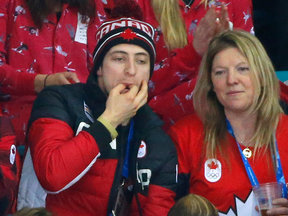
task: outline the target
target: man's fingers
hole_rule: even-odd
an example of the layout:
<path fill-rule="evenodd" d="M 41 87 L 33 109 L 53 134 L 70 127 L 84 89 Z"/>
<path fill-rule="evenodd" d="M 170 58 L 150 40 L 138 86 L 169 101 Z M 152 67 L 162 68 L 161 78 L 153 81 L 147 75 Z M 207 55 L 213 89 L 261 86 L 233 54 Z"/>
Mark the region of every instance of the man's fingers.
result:
<path fill-rule="evenodd" d="M 119 84 L 115 86 L 110 92 L 110 94 L 121 94 L 121 92 L 127 87 L 123 84 Z"/>
<path fill-rule="evenodd" d="M 138 86 L 134 85 L 131 85 L 130 88 L 130 90 L 126 93 L 134 97 L 138 94 L 139 89 Z"/>
<path fill-rule="evenodd" d="M 135 99 L 135 105 L 137 106 L 137 110 L 141 107 L 147 102 L 148 98 L 148 85 L 145 79 L 141 82 L 141 86 L 140 90 L 137 95 Z"/>
<path fill-rule="evenodd" d="M 148 99 L 148 94 L 143 98 L 142 99 L 139 104 L 137 108 L 137 110 L 147 103 Z"/>
<path fill-rule="evenodd" d="M 142 80 L 139 93 L 147 93 L 148 91 L 148 84 L 146 80 Z"/>
<path fill-rule="evenodd" d="M 148 93 L 148 85 L 146 81 L 144 79 L 141 83 L 140 88 L 137 95 L 135 99 L 137 101 L 135 102 L 140 102 Z"/>

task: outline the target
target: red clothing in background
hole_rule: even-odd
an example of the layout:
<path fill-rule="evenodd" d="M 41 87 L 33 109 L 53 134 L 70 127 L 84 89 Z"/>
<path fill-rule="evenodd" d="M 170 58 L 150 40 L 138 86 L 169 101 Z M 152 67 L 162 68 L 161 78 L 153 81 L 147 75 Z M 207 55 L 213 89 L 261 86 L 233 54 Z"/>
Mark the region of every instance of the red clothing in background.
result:
<path fill-rule="evenodd" d="M 169 54 L 166 48 L 160 26 L 154 17 L 154 13 L 149 0 L 136 0 L 142 8 L 144 15 L 144 21 L 145 21 L 153 25 L 158 31 L 156 31 L 156 45 L 157 57 L 154 72 L 152 78 L 149 83 L 150 91 L 149 104 L 152 108 L 166 123 L 164 129 L 168 129 L 172 125 L 179 119 L 192 113 L 194 113 L 192 98 L 192 93 L 196 83 L 195 77 L 196 79 L 201 58 L 195 51 L 192 44 L 195 30 L 200 21 L 205 15 L 210 6 L 214 4 L 220 8 L 221 2 L 225 2 L 225 4 L 228 8 L 229 17 L 235 29 L 243 29 L 249 32 L 253 33 L 253 26 L 251 14 L 252 12 L 252 8 L 250 0 L 222 0 L 224 1 L 215 0 L 209 1 L 208 7 L 206 9 L 204 4 L 200 4 L 201 0 L 195 0 L 190 9 L 185 8 L 185 5 L 182 0 L 179 0 L 182 15 L 185 20 L 188 38 L 188 45 L 182 49 L 175 49 Z"/>
<path fill-rule="evenodd" d="M 3 114 L 10 117 L 16 131 L 17 144 L 21 146 L 24 142 L 26 127 L 30 115 L 32 104 L 36 95 L 34 89 L 34 79 L 37 74 L 51 74 L 68 71 L 75 72 L 81 82 L 85 82 L 92 64 L 92 54 L 96 43 L 95 34 L 98 27 L 106 17 L 104 12 L 102 0 L 95 0 L 95 7 L 97 11 L 95 18 L 91 18 L 86 32 L 84 25 L 80 25 L 77 9 L 70 7 L 66 4 L 63 5 L 63 11 L 58 24 L 56 14 L 49 15 L 45 21 L 41 30 L 36 28 L 30 15 L 29 10 L 24 0 L 5 0 L 0 2 L 0 72 L 1 92 L 6 93 L 11 95 L 11 100 L 7 102 L 2 102 L 2 106 Z M 87 34 L 87 42 L 86 40 L 85 31 Z"/>
<path fill-rule="evenodd" d="M 18 186 L 20 175 L 21 166 L 20 163 L 20 158 L 15 145 L 15 135 L 13 127 L 11 121 L 7 117 L 0 114 L 0 215 L 7 215 L 14 212 L 16 208 L 16 201 L 18 190 Z"/>

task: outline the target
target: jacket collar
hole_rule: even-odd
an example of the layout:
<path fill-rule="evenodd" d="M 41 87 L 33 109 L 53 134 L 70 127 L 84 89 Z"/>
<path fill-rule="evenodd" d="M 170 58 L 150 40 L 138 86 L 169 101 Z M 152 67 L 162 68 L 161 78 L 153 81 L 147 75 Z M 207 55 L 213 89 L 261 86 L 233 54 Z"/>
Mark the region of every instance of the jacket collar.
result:
<path fill-rule="evenodd" d="M 89 75 L 84 88 L 85 92 L 85 102 L 92 111 L 93 113 L 94 119 L 97 119 L 99 115 L 103 112 L 104 112 L 106 104 L 107 97 L 100 88 L 97 81 L 97 75 L 93 73 L 92 73 Z"/>

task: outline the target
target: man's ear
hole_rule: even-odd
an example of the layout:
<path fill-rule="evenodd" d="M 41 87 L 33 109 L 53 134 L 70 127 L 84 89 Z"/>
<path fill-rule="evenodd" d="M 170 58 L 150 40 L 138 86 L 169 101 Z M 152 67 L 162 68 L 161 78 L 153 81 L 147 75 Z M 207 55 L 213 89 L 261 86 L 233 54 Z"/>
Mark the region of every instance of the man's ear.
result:
<path fill-rule="evenodd" d="M 96 74 L 97 72 L 97 76 L 102 76 L 103 74 L 102 66 L 100 66 L 97 71 Z"/>

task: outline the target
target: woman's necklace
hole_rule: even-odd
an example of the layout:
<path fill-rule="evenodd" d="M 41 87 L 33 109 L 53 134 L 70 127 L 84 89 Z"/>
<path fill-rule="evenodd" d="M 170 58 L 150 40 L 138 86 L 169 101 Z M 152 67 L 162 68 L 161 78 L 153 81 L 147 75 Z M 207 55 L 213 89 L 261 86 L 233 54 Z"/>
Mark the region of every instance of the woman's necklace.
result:
<path fill-rule="evenodd" d="M 249 147 L 244 145 L 243 142 L 239 141 L 240 140 L 236 137 L 235 137 L 237 142 L 241 144 L 242 146 L 246 146 L 245 147 L 242 152 L 243 152 L 243 155 L 247 158 L 251 158 L 252 156 L 252 151 Z"/>
<path fill-rule="evenodd" d="M 251 158 L 252 154 L 252 150 L 250 149 L 249 148 L 248 146 L 244 148 L 242 152 L 243 152 L 243 155 L 247 158 Z M 242 143 L 244 142 L 240 142 L 241 145 L 246 146 Z"/>
<path fill-rule="evenodd" d="M 241 144 L 242 146 L 246 146 L 245 147 L 242 152 L 243 152 L 243 155 L 247 158 L 251 158 L 252 156 L 252 150 L 241 141 L 235 136 L 237 142 Z"/>

